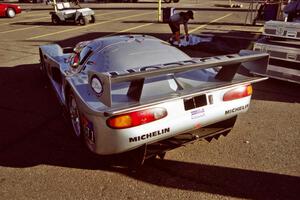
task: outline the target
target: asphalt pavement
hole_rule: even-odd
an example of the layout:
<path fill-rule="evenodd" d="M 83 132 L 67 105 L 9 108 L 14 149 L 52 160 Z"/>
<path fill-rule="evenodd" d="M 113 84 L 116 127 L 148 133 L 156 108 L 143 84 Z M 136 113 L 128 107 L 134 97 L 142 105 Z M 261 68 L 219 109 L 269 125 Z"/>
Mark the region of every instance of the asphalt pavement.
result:
<path fill-rule="evenodd" d="M 125 34 L 148 34 L 166 41 L 170 35 L 169 25 L 157 21 L 156 2 L 143 2 L 134 4 L 125 3 L 97 4 L 81 4 L 96 10 L 96 23 L 85 26 L 79 26 L 72 24 L 56 26 L 52 25 L 49 14 L 51 7 L 44 4 L 21 4 L 25 11 L 13 19 L 0 18 L 0 125 L 0 199 L 149 199 L 223 199 L 298 199 L 300 195 L 300 85 L 272 79 L 253 85 L 254 92 L 249 111 L 240 115 L 231 133 L 212 142 L 200 141 L 168 152 L 164 160 L 158 159 L 146 162 L 140 170 L 133 172 L 117 165 L 123 159 L 98 156 L 90 153 L 79 141 L 72 137 L 71 128 L 64 119 L 61 108 L 49 84 L 44 80 L 39 68 L 38 46 L 55 42 L 63 47 L 74 46 L 77 42 L 110 35 Z M 252 26 L 245 23 L 247 3 L 243 8 L 216 7 L 215 4 L 227 4 L 229 1 L 183 0 L 178 4 L 163 4 L 163 6 L 174 6 L 182 10 L 191 8 L 195 9 L 195 19 L 189 25 L 191 33 L 197 35 L 213 35 L 213 41 L 191 48 L 181 48 L 192 57 L 199 57 L 237 52 L 241 49 L 251 49 L 253 42 L 260 37 L 262 26 Z"/>

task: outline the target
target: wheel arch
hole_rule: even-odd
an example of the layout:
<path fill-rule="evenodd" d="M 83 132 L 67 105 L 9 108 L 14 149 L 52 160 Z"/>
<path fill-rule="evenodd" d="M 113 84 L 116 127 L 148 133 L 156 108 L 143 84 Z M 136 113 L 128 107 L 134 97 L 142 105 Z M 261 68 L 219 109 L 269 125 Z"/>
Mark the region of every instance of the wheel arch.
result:
<path fill-rule="evenodd" d="M 12 7 L 8 7 L 7 10 L 10 9 L 14 10 L 14 12 L 17 12 L 16 8 Z"/>

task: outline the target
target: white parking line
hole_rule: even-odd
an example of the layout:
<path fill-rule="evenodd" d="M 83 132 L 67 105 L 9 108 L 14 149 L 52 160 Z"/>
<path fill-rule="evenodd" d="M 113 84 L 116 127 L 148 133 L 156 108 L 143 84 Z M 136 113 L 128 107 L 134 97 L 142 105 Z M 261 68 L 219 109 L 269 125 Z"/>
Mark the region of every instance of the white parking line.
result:
<path fill-rule="evenodd" d="M 65 30 L 55 32 L 46 34 L 33 37 L 27 39 L 25 40 L 30 40 L 40 38 L 54 35 L 68 32 L 77 30 L 89 28 L 93 26 L 100 25 L 108 23 L 115 21 L 117 21 L 134 17 L 136 17 L 151 14 L 157 11 L 151 11 L 153 12 L 149 12 L 140 14 L 132 15 L 124 17 L 116 18 L 114 19 L 101 22 L 78 27 Z"/>
<path fill-rule="evenodd" d="M 5 33 L 17 32 L 18 31 L 36 28 L 41 27 L 41 25 L 36 25 L 38 26 L 32 26 L 24 28 L 9 30 L 0 32 L 0 34 Z M 125 11 L 118 11 L 106 13 L 98 14 L 98 15 L 96 14 L 95 16 L 102 16 L 112 14 L 122 13 L 127 12 L 131 12 L 127 10 Z M 41 19 L 50 18 L 48 17 L 50 16 L 46 17 L 30 20 L 32 19 L 22 21 L 10 22 L 5 24 L 25 22 L 38 21 Z M 1 25 L 6 25 L 4 24 L 0 24 Z"/>
<path fill-rule="evenodd" d="M 195 28 L 188 32 L 191 33 L 192 33 L 207 26 L 208 25 L 218 21 L 227 17 L 231 16 L 233 14 L 231 13 L 228 14 L 223 16 L 219 18 L 213 20 L 208 23 Z"/>

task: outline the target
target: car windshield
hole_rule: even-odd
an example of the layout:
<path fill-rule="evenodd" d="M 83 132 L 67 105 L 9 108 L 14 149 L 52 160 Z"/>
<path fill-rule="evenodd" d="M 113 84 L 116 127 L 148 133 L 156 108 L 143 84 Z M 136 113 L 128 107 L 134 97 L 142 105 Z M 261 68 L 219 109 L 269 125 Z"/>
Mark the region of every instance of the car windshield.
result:
<path fill-rule="evenodd" d="M 85 70 L 92 70 L 100 72 L 115 71 L 120 71 L 146 66 L 150 66 L 169 63 L 184 61 L 192 59 L 187 55 L 181 51 L 174 47 L 164 43 L 160 41 L 147 40 L 143 41 L 134 40 L 130 42 L 122 42 L 110 45 L 93 54 L 88 60 Z"/>

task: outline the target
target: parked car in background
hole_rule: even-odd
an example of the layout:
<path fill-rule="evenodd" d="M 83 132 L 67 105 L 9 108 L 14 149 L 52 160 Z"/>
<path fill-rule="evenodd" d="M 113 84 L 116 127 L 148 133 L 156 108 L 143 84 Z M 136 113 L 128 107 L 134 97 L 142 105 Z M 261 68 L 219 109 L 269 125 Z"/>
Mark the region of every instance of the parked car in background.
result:
<path fill-rule="evenodd" d="M 12 18 L 16 16 L 14 15 L 21 13 L 22 10 L 20 6 L 18 5 L 12 4 L 0 3 L 0 17 L 7 17 Z"/>

